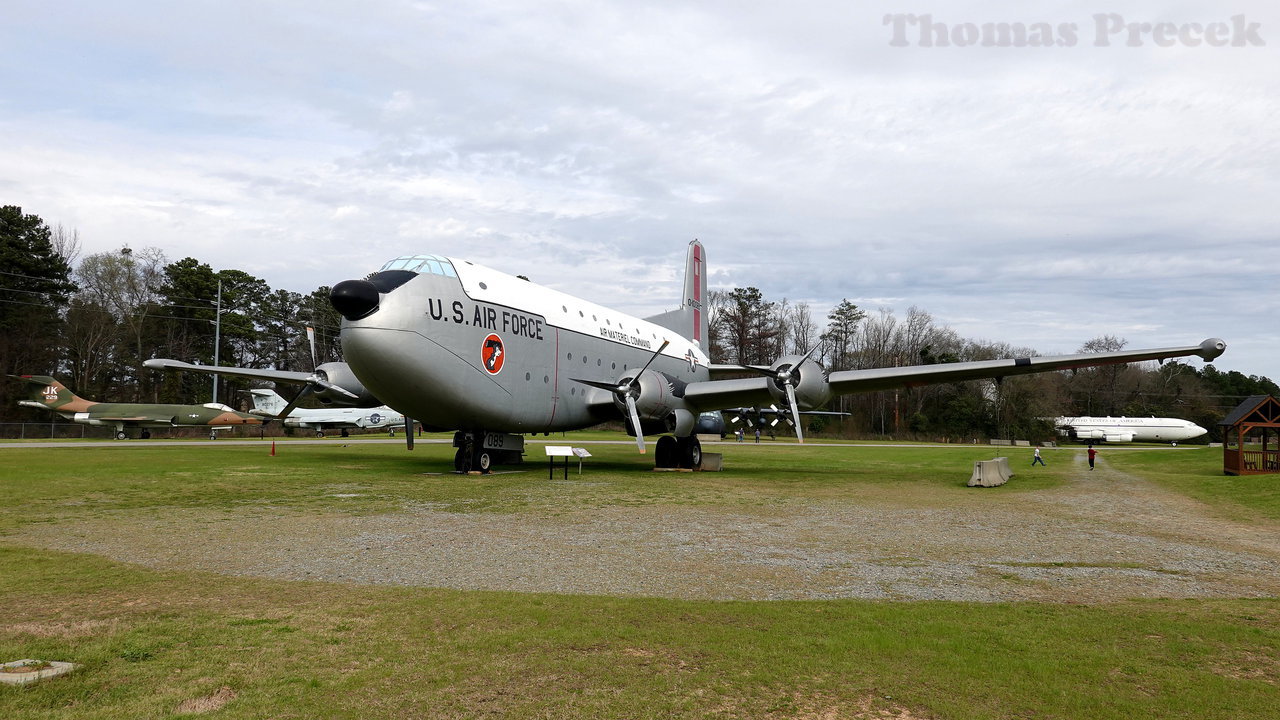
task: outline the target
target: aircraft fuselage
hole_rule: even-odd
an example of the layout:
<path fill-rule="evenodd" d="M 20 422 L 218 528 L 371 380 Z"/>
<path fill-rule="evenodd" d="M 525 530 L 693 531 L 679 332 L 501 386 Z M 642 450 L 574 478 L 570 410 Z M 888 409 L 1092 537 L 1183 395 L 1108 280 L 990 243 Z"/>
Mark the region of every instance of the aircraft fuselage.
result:
<path fill-rule="evenodd" d="M 376 311 L 363 318 L 343 321 L 342 340 L 345 359 L 368 389 L 400 412 L 432 428 L 531 433 L 578 429 L 619 417 L 610 392 L 575 381 L 574 378 L 614 384 L 629 370 L 636 371 L 647 363 L 665 340 L 670 342 L 648 368 L 664 375 L 675 386 L 709 378 L 704 350 L 679 334 L 659 325 L 466 261 L 437 258 L 401 284 L 379 294 Z M 684 404 L 672 397 L 673 409 Z M 393 260 L 383 271 L 397 269 Z"/>

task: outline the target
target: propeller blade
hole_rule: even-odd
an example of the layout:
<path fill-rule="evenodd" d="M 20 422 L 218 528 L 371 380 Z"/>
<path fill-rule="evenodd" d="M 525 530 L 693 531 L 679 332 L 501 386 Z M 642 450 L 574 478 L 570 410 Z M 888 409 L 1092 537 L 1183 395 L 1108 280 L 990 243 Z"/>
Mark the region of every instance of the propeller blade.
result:
<path fill-rule="evenodd" d="M 297 406 L 302 399 L 313 391 L 312 386 L 309 384 L 303 386 L 303 387 L 283 409 L 273 417 L 282 420 L 287 417 Z"/>
<path fill-rule="evenodd" d="M 804 442 L 803 433 L 800 422 L 800 412 L 796 400 L 794 388 L 790 383 L 786 383 L 786 388 L 788 397 L 788 401 L 794 422 L 794 427 L 799 444 Z"/>
<path fill-rule="evenodd" d="M 307 327 L 306 330 L 310 346 L 310 350 L 312 362 L 313 372 L 318 366 L 315 342 L 315 331 L 313 327 Z"/>
<path fill-rule="evenodd" d="M 615 383 L 610 383 L 606 382 L 589 380 L 574 378 L 570 378 L 570 380 L 586 385 L 615 393 L 624 392 L 630 388 L 629 384 L 621 386 Z"/>
<path fill-rule="evenodd" d="M 670 341 L 665 339 L 662 343 L 642 368 L 641 370 L 634 375 L 627 387 L 629 388 L 634 386 L 639 381 L 639 377 L 646 371 L 649 366 L 661 353 L 670 343 Z"/>
<path fill-rule="evenodd" d="M 810 358 L 813 354 L 822 344 L 816 344 L 805 354 L 800 362 L 796 364 L 797 367 L 801 365 Z"/>
<path fill-rule="evenodd" d="M 411 418 L 405 417 L 405 427 L 404 425 L 407 450 L 413 450 L 414 446 L 414 439 L 413 428 L 414 422 Z"/>
<path fill-rule="evenodd" d="M 628 394 L 626 397 L 626 403 L 632 424 L 636 437 L 638 449 L 641 454 L 646 454 L 645 444 L 641 429 L 637 410 L 634 398 Z"/>

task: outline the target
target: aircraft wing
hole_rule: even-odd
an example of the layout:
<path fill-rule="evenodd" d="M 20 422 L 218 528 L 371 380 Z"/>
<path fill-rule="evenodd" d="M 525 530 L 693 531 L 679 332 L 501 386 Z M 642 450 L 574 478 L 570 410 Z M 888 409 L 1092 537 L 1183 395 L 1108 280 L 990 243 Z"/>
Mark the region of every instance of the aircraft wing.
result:
<path fill-rule="evenodd" d="M 1225 349 L 1225 341 L 1212 337 L 1197 345 L 1165 348 L 1058 356 L 1049 356 L 831 372 L 828 379 L 832 394 L 840 395 L 980 379 L 995 378 L 1051 371 L 1156 360 L 1195 355 L 1208 361 L 1217 358 Z M 760 377 L 729 380 L 713 380 L 691 383 L 685 387 L 685 400 L 701 411 L 746 406 L 766 405 L 775 401 L 768 388 L 771 378 Z"/>
<path fill-rule="evenodd" d="M 313 377 L 313 373 L 298 371 L 286 371 L 270 369 L 260 369 L 204 365 L 197 365 L 176 360 L 155 358 L 144 361 L 144 367 L 157 370 L 178 370 L 209 374 L 213 374 L 254 378 L 278 382 L 297 384 L 305 384 Z"/>

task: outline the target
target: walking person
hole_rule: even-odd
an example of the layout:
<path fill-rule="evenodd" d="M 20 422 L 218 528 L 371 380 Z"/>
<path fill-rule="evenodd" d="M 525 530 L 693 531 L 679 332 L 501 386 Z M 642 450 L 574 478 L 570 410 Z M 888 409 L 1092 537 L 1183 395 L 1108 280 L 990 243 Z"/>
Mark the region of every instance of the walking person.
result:
<path fill-rule="evenodd" d="M 1089 468 L 1091 471 L 1095 469 L 1095 460 L 1097 455 L 1097 451 L 1091 443 L 1088 448 L 1088 456 Z"/>
<path fill-rule="evenodd" d="M 1042 457 L 1041 458 L 1040 448 L 1034 448 L 1034 453 L 1033 460 L 1031 464 L 1034 466 L 1038 463 L 1042 466 L 1046 465 Z"/>
<path fill-rule="evenodd" d="M 755 443 L 758 444 L 760 443 L 761 433 L 760 429 L 757 427 L 755 430 Z"/>

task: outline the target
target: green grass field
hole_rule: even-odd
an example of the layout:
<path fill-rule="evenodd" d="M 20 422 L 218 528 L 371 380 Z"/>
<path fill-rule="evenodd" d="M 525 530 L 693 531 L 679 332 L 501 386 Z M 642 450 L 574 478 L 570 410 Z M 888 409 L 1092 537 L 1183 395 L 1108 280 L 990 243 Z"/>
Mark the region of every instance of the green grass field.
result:
<path fill-rule="evenodd" d="M 27 525 L 189 509 L 252 513 L 259 509 L 354 515 L 390 512 L 423 502 L 458 513 L 549 513 L 636 506 L 750 507 L 802 497 L 874 504 L 891 498 L 934 507 L 976 502 L 964 484 L 973 461 L 994 455 L 987 446 L 938 450 L 777 445 L 726 448 L 733 460 L 722 474 L 649 473 L 649 460 L 625 445 L 592 445 L 582 484 L 548 483 L 540 447 L 532 445 L 527 473 L 483 477 L 425 474 L 446 471 L 453 451 L 446 445 L 400 446 L 356 442 L 326 445 L 245 446 L 0 449 L 0 661 L 31 657 L 82 663 L 74 675 L 26 688 L 0 687 L 0 718 L 115 718 L 168 717 L 216 707 L 213 717 L 453 718 L 490 716 L 596 718 L 694 717 L 843 718 L 1277 718 L 1280 705 L 1280 603 L 1276 599 L 1164 600 L 1082 604 L 824 601 L 715 602 L 377 587 L 248 579 L 208 573 L 152 571 L 91 556 L 26 548 L 12 540 Z M 1208 503 L 1227 517 L 1274 531 L 1280 500 L 1263 477 L 1221 479 L 1221 456 L 1210 450 L 1106 452 L 1110 465 Z M 1010 500 L 1069 481 L 1075 449 L 1049 452 L 1049 467 L 987 492 Z"/>

